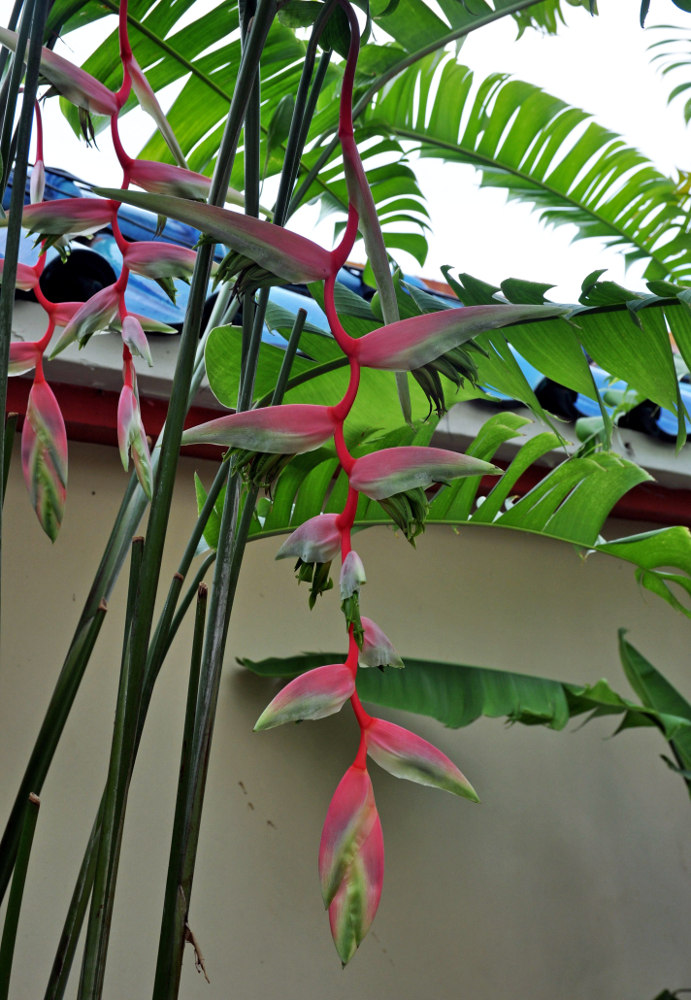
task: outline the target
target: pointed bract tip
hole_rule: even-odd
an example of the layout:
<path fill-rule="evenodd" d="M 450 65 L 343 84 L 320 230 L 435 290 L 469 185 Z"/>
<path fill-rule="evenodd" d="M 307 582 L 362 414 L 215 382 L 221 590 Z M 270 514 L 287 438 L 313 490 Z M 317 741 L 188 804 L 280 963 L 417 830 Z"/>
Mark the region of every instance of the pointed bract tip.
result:
<path fill-rule="evenodd" d="M 255 732 L 270 729 L 288 722 L 320 719 L 336 713 L 355 692 L 355 683 L 351 670 L 343 664 L 333 664 L 311 670 L 295 678 L 286 685 L 270 703 L 258 719 L 254 727 Z"/>
<path fill-rule="evenodd" d="M 475 802 L 480 802 L 477 793 L 456 765 L 444 754 L 430 743 L 404 728 L 380 719 L 374 719 L 367 730 L 367 747 L 369 755 L 383 768 L 395 776 L 421 784 L 442 789 Z"/>
<path fill-rule="evenodd" d="M 329 562 L 339 553 L 341 545 L 341 533 L 338 527 L 338 514 L 320 514 L 306 521 L 288 536 L 276 554 L 275 559 L 292 558 L 299 558 L 305 563 L 324 563 Z"/>
<path fill-rule="evenodd" d="M 360 590 L 361 586 L 366 583 L 366 577 L 363 563 L 358 554 L 352 549 L 343 561 L 340 576 L 340 595 L 342 600 L 346 600 L 351 597 Z"/>
<path fill-rule="evenodd" d="M 456 478 L 462 477 L 500 474 L 502 470 L 486 462 L 464 454 L 442 449 L 416 446 L 404 446 L 385 449 L 366 455 L 356 460 L 349 478 L 351 487 L 372 499 L 381 500 L 420 487 L 424 489 L 436 483 L 447 483 Z"/>
<path fill-rule="evenodd" d="M 364 638 L 359 657 L 360 665 L 364 667 L 380 667 L 389 666 L 399 669 L 404 667 L 404 663 L 390 640 L 379 626 L 368 617 L 362 616 L 361 621 L 364 631 Z"/>
<path fill-rule="evenodd" d="M 230 414 L 185 430 L 182 436 L 182 445 L 209 443 L 261 453 L 278 454 L 298 454 L 316 449 L 326 442 L 334 432 L 334 421 L 329 407 L 310 404 L 285 404 Z"/>

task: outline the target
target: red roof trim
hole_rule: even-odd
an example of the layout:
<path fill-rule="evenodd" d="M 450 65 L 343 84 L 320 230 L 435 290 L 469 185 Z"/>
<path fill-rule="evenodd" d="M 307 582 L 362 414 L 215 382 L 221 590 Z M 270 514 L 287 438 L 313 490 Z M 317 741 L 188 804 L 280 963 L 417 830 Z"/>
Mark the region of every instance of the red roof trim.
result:
<path fill-rule="evenodd" d="M 69 440 L 117 446 L 116 420 L 118 393 L 81 386 L 51 383 L 65 420 Z M 662 525 L 678 524 L 691 528 L 691 490 L 675 489 L 654 483 L 643 483 L 632 490 L 615 506 L 612 515 L 620 518 L 646 521 Z M 144 424 L 150 437 L 156 438 L 162 428 L 167 411 L 167 401 L 159 399 L 142 397 L 141 404 Z M 8 382 L 7 411 L 24 415 L 32 379 L 12 378 Z M 512 491 L 515 496 L 523 496 L 548 472 L 539 468 L 529 469 L 517 482 Z M 182 455 L 219 461 L 225 449 L 207 444 L 182 448 Z M 185 426 L 192 426 L 218 416 L 219 411 L 211 407 L 191 407 Z M 483 492 L 489 492 L 495 481 L 489 476 L 483 484 Z"/>

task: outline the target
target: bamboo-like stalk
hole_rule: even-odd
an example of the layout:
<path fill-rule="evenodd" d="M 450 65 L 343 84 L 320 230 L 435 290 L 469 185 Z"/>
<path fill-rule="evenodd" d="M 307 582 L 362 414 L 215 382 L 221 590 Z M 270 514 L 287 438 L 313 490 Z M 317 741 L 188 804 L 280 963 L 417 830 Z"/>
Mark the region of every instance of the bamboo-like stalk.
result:
<path fill-rule="evenodd" d="M 237 582 L 252 519 L 258 491 L 255 486 L 248 490 L 236 530 L 232 532 L 237 510 L 237 476 L 233 475 L 228 486 L 219 535 L 219 547 L 212 599 L 215 614 L 221 619 L 222 636 L 219 644 L 217 631 L 210 639 L 208 628 L 206 642 L 214 641 L 215 656 L 204 655 L 195 715 L 194 740 L 190 743 L 178 790 L 175 827 L 171 848 L 153 1000 L 174 1000 L 178 994 L 187 921 L 196 859 L 196 855 L 220 677 L 220 668 Z M 300 310 L 293 327 L 279 374 L 272 403 L 280 404 L 306 317 L 306 311 Z"/>
<path fill-rule="evenodd" d="M 87 910 L 95 876 L 97 853 L 104 803 L 102 799 L 90 836 L 70 902 L 44 997 L 44 1000 L 62 1000 L 67 986 L 81 930 Z"/>
<path fill-rule="evenodd" d="M 180 875 L 181 863 L 181 852 L 186 842 L 185 817 L 185 800 L 183 796 L 178 796 L 173 826 L 168 870 L 153 996 L 153 1000 L 163 997 L 176 996 L 178 992 L 183 953 L 186 937 L 188 898 L 184 881 Z M 200 584 L 198 592 L 180 763 L 178 788 L 186 787 L 189 754 L 194 739 L 208 593 L 206 585 Z M 198 826 L 195 832 L 198 838 Z"/>
<path fill-rule="evenodd" d="M 27 799 L 21 833 L 18 853 L 8 903 L 0 948 L 0 1000 L 7 1000 L 8 996 L 18 924 L 27 870 L 40 803 L 39 797 L 32 793 Z"/>
<path fill-rule="evenodd" d="M 58 742 L 85 669 L 101 628 L 107 608 L 103 600 L 92 620 L 82 627 L 71 647 L 60 674 L 47 711 L 22 780 L 0 847 L 0 885 L 5 886 L 9 883 L 19 844 L 21 824 L 25 801 L 33 788 L 39 794 L 51 763 Z"/>
<path fill-rule="evenodd" d="M 188 392 L 192 373 L 200 322 L 214 247 L 205 243 L 199 250 L 191 284 L 189 303 L 181 338 L 154 493 L 138 579 L 137 598 L 127 652 L 129 666 L 127 673 L 135 677 L 143 677 L 148 650 L 163 547 L 165 540 Z M 113 801 L 112 823 L 106 824 L 105 814 L 101 840 L 106 858 L 98 863 L 79 990 L 79 1000 L 97 1000 L 101 997 L 109 937 L 113 887 L 111 880 L 117 869 L 121 832 L 126 808 L 128 786 L 134 757 L 134 742 L 129 747 L 127 778 L 114 765 L 108 779 L 118 786 L 107 794 Z M 274 0 L 264 0 L 253 19 L 218 157 L 209 200 L 213 204 L 223 203 L 231 169 L 260 56 L 275 10 Z M 118 759 L 125 760 L 125 749 L 118 751 Z"/>
<path fill-rule="evenodd" d="M 15 30 L 19 19 L 24 0 L 15 0 L 7 25 L 10 30 Z M 3 76 L 9 55 L 10 50 L 3 46 L 0 52 L 0 78 Z M 9 73 L 3 82 L 3 86 L 0 90 L 0 107 L 5 107 L 7 95 L 9 92 L 9 86 L 5 89 L 6 85 L 9 85 Z M 5 189 L 0 189 L 3 194 Z"/>
<path fill-rule="evenodd" d="M 141 692 L 141 678 L 136 661 L 132 657 L 131 639 L 139 595 L 139 585 L 145 540 L 140 537 L 133 540 L 119 684 L 107 784 L 104 799 L 97 860 L 78 996 L 99 996 L 102 988 L 112 915 L 121 841 L 124 822 L 124 809 L 131 773 L 130 763 L 133 746 L 130 735 L 136 730 Z"/>
<path fill-rule="evenodd" d="M 10 413 L 6 415 L 4 430 L 4 439 L 2 453 L 3 458 L 2 471 L 2 503 L 4 504 L 13 449 L 14 440 L 18 419 L 18 414 L 14 413 Z"/>
<path fill-rule="evenodd" d="M 23 206 L 35 100 L 37 92 L 43 31 L 48 7 L 48 0 L 27 0 L 20 27 L 18 45 L 28 45 L 23 97 L 17 132 L 16 159 L 6 240 L 3 279 L 0 289 L 0 413 L 4 414 L 6 410 L 10 341 Z M 12 132 L 15 105 L 21 73 L 23 52 L 17 51 L 11 71 L 12 80 L 9 91 L 0 149 L 2 160 L 3 174 L 9 170 L 11 143 L 4 141 Z M 4 436 L 0 434 L 0 470 L 4 470 Z M 2 550 L 2 509 L 0 505 L 0 565 Z"/>

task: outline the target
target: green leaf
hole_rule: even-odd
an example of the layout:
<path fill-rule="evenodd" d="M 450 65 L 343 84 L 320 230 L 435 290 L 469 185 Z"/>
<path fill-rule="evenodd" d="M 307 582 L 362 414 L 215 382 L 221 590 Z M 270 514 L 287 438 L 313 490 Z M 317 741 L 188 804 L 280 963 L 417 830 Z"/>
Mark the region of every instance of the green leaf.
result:
<path fill-rule="evenodd" d="M 685 235 L 685 216 L 676 194 L 675 182 L 655 169 L 651 162 L 612 132 L 591 121 L 589 115 L 530 84 L 496 73 L 477 83 L 468 67 L 457 65 L 452 56 L 434 53 L 410 66 L 377 95 L 368 114 L 394 138 L 418 143 L 420 155 L 475 165 L 480 173 L 482 185 L 504 188 L 509 197 L 533 204 L 546 223 L 575 225 L 581 238 L 596 236 L 610 245 L 623 245 L 629 252 L 629 259 L 644 258 L 651 260 L 651 277 L 669 274 L 691 277 L 691 260 Z M 437 93 L 454 94 L 454 100 L 438 101 Z"/>
<path fill-rule="evenodd" d="M 563 730 L 571 720 L 590 712 L 589 718 L 605 716 L 621 716 L 623 721 L 632 720 L 626 725 L 620 724 L 618 732 L 633 725 L 656 725 L 680 736 L 691 735 L 691 720 L 673 717 L 630 701 L 615 692 L 604 679 L 593 685 L 582 685 L 490 668 L 412 658 L 405 656 L 405 669 L 359 670 L 356 683 L 359 696 L 366 702 L 431 717 L 451 728 L 466 727 L 481 717 L 503 718 L 512 723 L 545 726 L 554 730 Z M 338 661 L 338 653 L 304 653 L 293 656 L 255 661 L 242 657 L 236 661 L 259 676 L 291 678 L 311 669 Z"/>
<path fill-rule="evenodd" d="M 619 633 L 619 651 L 623 668 L 629 682 L 643 704 L 660 715 L 659 726 L 668 738 L 674 755 L 691 794 L 691 781 L 685 772 L 691 771 L 691 705 L 652 664 L 629 643 L 624 638 L 625 630 L 621 629 Z M 668 719 L 675 717 L 687 723 L 671 729 Z"/>
<path fill-rule="evenodd" d="M 203 534 L 204 539 L 209 548 L 215 550 L 217 549 L 220 529 L 221 518 L 226 489 L 223 485 L 205 526 Z M 194 478 L 195 492 L 198 511 L 200 515 L 207 497 L 207 492 L 201 480 L 195 471 Z"/>

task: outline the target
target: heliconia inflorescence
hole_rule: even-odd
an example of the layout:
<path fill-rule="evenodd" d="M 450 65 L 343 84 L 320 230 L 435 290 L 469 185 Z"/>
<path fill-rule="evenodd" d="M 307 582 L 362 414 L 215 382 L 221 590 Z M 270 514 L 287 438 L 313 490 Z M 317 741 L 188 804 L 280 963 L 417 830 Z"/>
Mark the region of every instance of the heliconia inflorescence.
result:
<path fill-rule="evenodd" d="M 59 406 L 43 375 L 43 360 L 57 326 L 63 329 L 52 354 L 105 330 L 121 330 L 124 375 L 117 416 L 118 443 L 125 468 L 131 459 L 148 497 L 154 488 L 149 448 L 141 417 L 133 355 L 152 363 L 145 332 L 153 323 L 127 311 L 124 297 L 130 270 L 163 283 L 191 274 L 195 252 L 162 242 L 130 243 L 121 235 L 116 216 L 122 201 L 190 224 L 285 282 L 324 281 L 324 307 L 333 337 L 349 362 L 350 378 L 344 397 L 331 405 L 287 404 L 232 413 L 184 431 L 182 444 L 211 443 L 266 459 L 272 470 L 284 461 L 332 442 L 349 487 L 346 502 L 340 513 L 322 513 L 300 525 L 284 542 L 276 557 L 297 559 L 297 579 L 311 581 L 310 606 L 330 585 L 330 563 L 340 555 L 339 592 L 349 640 L 344 660 L 303 673 L 284 686 L 259 717 L 254 729 L 266 730 L 287 722 L 325 718 L 350 702 L 361 734 L 357 750 L 329 805 L 321 839 L 318 864 L 322 893 L 337 951 L 344 965 L 351 959 L 373 921 L 382 891 L 384 860 L 383 835 L 367 764 L 368 756 L 390 773 L 476 801 L 478 797 L 465 777 L 443 753 L 408 730 L 369 715 L 360 702 L 356 685 L 358 668 L 400 669 L 405 665 L 389 638 L 375 622 L 360 613 L 360 592 L 366 581 L 365 566 L 350 542 L 360 494 L 381 503 L 411 541 L 424 525 L 427 488 L 465 476 L 495 475 L 500 471 L 485 461 L 442 449 L 415 447 L 389 448 L 356 457 L 347 448 L 344 427 L 357 396 L 362 366 L 399 372 L 414 371 L 456 350 L 481 331 L 556 313 L 556 307 L 498 305 L 453 309 L 399 321 L 396 317 L 360 339 L 350 337 L 339 322 L 334 299 L 335 276 L 350 254 L 360 226 L 376 272 L 381 275 L 388 265 L 374 206 L 353 134 L 352 91 L 359 46 L 358 22 L 348 0 L 338 0 L 350 24 L 350 43 L 341 93 L 339 136 L 343 152 L 349 200 L 348 225 L 333 252 L 271 223 L 207 203 L 209 178 L 185 169 L 184 158 L 152 90 L 133 55 L 127 37 L 127 6 L 122 0 L 119 22 L 123 83 L 117 94 L 46 48 L 40 70 L 55 90 L 83 110 L 109 116 L 114 147 L 123 173 L 121 189 L 96 189 L 100 197 L 42 201 L 43 154 L 39 112 L 37 149 L 30 205 L 24 209 L 23 223 L 43 244 L 35 266 L 19 265 L 17 286 L 34 291 L 48 318 L 45 335 L 35 342 L 10 345 L 10 373 L 36 370 L 22 435 L 22 466 L 36 511 L 47 533 L 54 539 L 61 521 L 67 478 L 66 433 Z M 48 245 L 75 234 L 87 234 L 110 225 L 124 262 L 119 278 L 84 302 L 52 303 L 38 285 Z M 118 117 L 132 90 L 160 127 L 178 165 L 161 164 L 129 157 L 119 140 Z M 16 49 L 17 34 L 0 28 L 0 42 Z M 130 183 L 145 190 L 130 193 Z"/>
<path fill-rule="evenodd" d="M 149 448 L 141 419 L 133 354 L 152 364 L 151 354 L 144 329 L 172 332 L 164 323 L 129 313 L 124 302 L 130 269 L 158 281 L 172 295 L 172 277 L 190 277 L 196 254 L 191 250 L 159 241 L 131 243 L 124 238 L 117 223 L 120 195 L 131 183 L 150 191 L 206 200 L 210 190 L 210 178 L 187 170 L 179 147 L 154 94 L 132 52 L 127 35 L 127 1 L 122 1 L 119 24 L 123 82 L 117 94 L 68 60 L 44 47 L 41 56 L 41 75 L 58 94 L 79 108 L 84 135 L 94 137 L 89 114 L 106 115 L 110 120 L 114 148 L 123 172 L 122 187 L 114 191 L 114 198 L 80 197 L 44 201 L 45 176 L 41 111 L 36 103 L 36 157 L 30 180 L 30 204 L 23 208 L 22 224 L 42 245 L 36 265 L 18 264 L 16 287 L 33 292 L 48 316 L 45 334 L 35 342 L 10 344 L 10 376 L 37 369 L 24 427 L 22 450 L 24 472 L 37 516 L 46 531 L 54 541 L 62 518 L 66 480 L 66 439 L 58 405 L 45 380 L 42 366 L 57 327 L 64 328 L 51 349 L 51 358 L 76 341 L 82 348 L 94 333 L 116 330 L 122 331 L 124 384 L 118 408 L 117 425 L 119 448 L 126 469 L 131 458 L 146 496 L 152 497 L 153 477 Z M 66 254 L 71 237 L 88 235 L 110 226 L 123 259 L 123 270 L 115 283 L 94 293 L 86 302 L 50 302 L 43 293 L 39 283 L 48 246 L 56 243 Z M 118 119 L 132 89 L 143 107 L 153 116 L 181 165 L 175 166 L 132 158 L 124 150 L 118 132 Z M 0 27 L 0 43 L 15 51 L 19 40 L 16 32 Z M 0 260 L 0 281 L 5 261 Z"/>
<path fill-rule="evenodd" d="M 341 100 L 340 135 L 351 174 L 349 224 L 342 241 L 330 257 L 329 273 L 325 277 L 325 309 L 332 333 L 350 362 L 350 381 L 345 396 L 335 406 L 325 407 L 292 404 L 231 414 L 185 432 L 185 441 L 212 441 L 230 448 L 290 455 L 316 448 L 333 438 L 339 462 L 349 481 L 348 498 L 341 513 L 322 513 L 301 524 L 283 543 L 276 558 L 295 558 L 298 579 L 312 581 L 311 603 L 326 588 L 331 561 L 341 554 L 339 589 L 348 635 L 348 653 L 343 662 L 313 669 L 288 682 L 260 716 L 254 730 L 268 729 L 286 722 L 320 719 L 339 711 L 349 699 L 361 732 L 356 756 L 337 788 L 327 812 L 319 852 L 319 874 L 334 943 L 344 965 L 350 960 L 373 922 L 382 891 L 384 863 L 383 835 L 367 765 L 368 755 L 390 773 L 477 801 L 475 791 L 452 761 L 428 742 L 400 727 L 368 715 L 358 697 L 356 683 L 358 667 L 401 668 L 404 663 L 381 628 L 359 612 L 360 591 L 366 580 L 365 566 L 350 542 L 360 493 L 375 500 L 396 499 L 461 476 L 496 475 L 499 470 L 485 461 L 437 448 L 407 447 L 384 449 L 355 459 L 346 446 L 343 427 L 357 395 L 361 365 L 395 370 L 415 368 L 439 357 L 489 326 L 505 325 L 527 316 L 516 307 L 457 310 L 390 324 L 358 340 L 349 337 L 337 319 L 334 298 L 334 276 L 350 252 L 357 233 L 358 207 L 368 204 L 362 196 L 363 170 L 352 136 L 351 101 L 352 76 L 359 46 L 357 22 L 349 5 L 342 0 L 351 27 L 351 43 Z M 291 236 L 266 225 L 262 237 L 268 245 L 262 259 L 269 260 Z M 304 258 L 317 265 L 323 257 L 309 248 Z M 295 240 L 295 257 L 306 248 Z M 155 202 L 159 212 L 171 200 Z M 219 213 L 215 213 L 214 224 L 222 225 Z"/>

